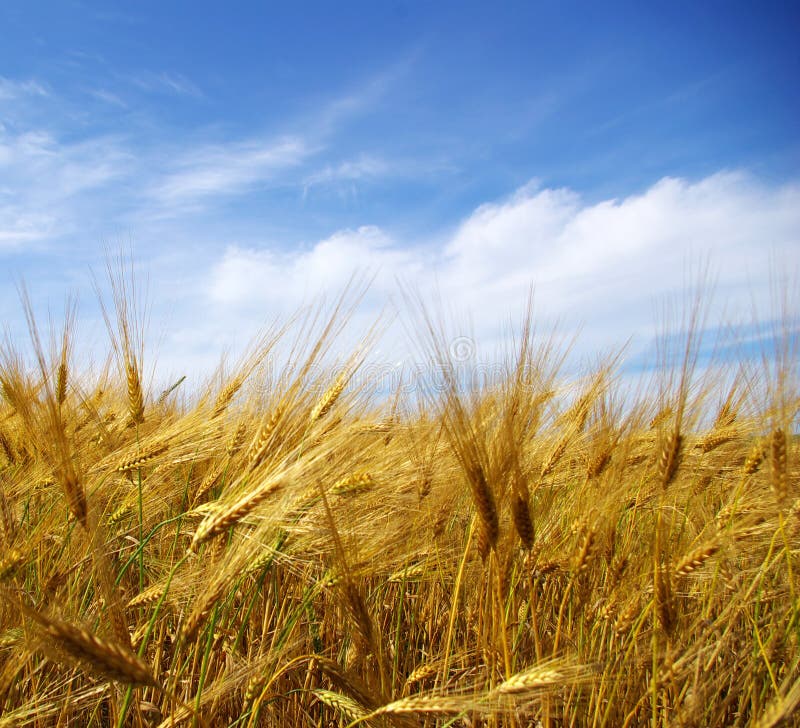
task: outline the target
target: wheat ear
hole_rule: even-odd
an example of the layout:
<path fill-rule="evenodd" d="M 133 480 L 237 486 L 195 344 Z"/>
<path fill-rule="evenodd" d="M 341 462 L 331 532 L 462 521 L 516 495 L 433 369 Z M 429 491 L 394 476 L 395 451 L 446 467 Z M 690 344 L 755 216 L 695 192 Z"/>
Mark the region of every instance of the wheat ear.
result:
<path fill-rule="evenodd" d="M 542 466 L 540 474 L 540 478 L 544 478 L 551 473 L 563 455 L 570 440 L 570 433 L 567 433 L 561 437 Z"/>
<path fill-rule="evenodd" d="M 242 445 L 246 436 L 247 428 L 247 423 L 243 420 L 238 423 L 238 424 L 226 445 L 226 453 L 229 457 L 233 457 L 238 452 Z"/>
<path fill-rule="evenodd" d="M 66 399 L 68 375 L 68 369 L 65 355 L 65 351 L 62 355 L 62 359 L 57 370 L 55 395 L 56 401 L 59 406 L 64 404 Z"/>
<path fill-rule="evenodd" d="M 287 404 L 283 403 L 275 408 L 267 422 L 262 426 L 252 444 L 247 454 L 247 459 L 250 467 L 254 468 L 262 462 L 266 453 L 266 449 L 278 425 L 286 410 Z"/>
<path fill-rule="evenodd" d="M 225 411 L 228 405 L 243 385 L 244 381 L 244 376 L 238 375 L 231 380 L 219 393 L 215 401 L 213 409 L 213 416 L 217 417 Z"/>
<path fill-rule="evenodd" d="M 365 491 L 370 489 L 376 484 L 371 474 L 366 471 L 361 473 L 355 473 L 344 477 L 337 481 L 332 487 L 330 492 L 335 495 L 346 495 Z"/>
<path fill-rule="evenodd" d="M 670 434 L 662 446 L 658 462 L 658 478 L 662 488 L 666 488 L 672 481 L 677 473 L 682 445 L 683 439 L 677 427 Z"/>
<path fill-rule="evenodd" d="M 707 434 L 697 443 L 696 447 L 702 450 L 703 453 L 707 453 L 728 442 L 734 439 L 738 434 L 735 428 L 728 427 L 723 429 L 716 429 Z"/>
<path fill-rule="evenodd" d="M 403 714 L 434 714 L 438 713 L 449 714 L 462 712 L 468 706 L 468 702 L 463 698 L 444 695 L 419 695 L 399 699 L 372 712 L 368 717 L 376 717 L 380 715 Z"/>
<path fill-rule="evenodd" d="M 770 469 L 771 483 L 776 499 L 779 504 L 783 504 L 788 496 L 787 448 L 787 441 L 785 432 L 782 428 L 778 427 L 771 432 L 770 443 Z"/>
<path fill-rule="evenodd" d="M 495 688 L 494 692 L 503 695 L 510 695 L 528 692 L 535 689 L 550 686 L 564 680 L 564 675 L 556 669 L 544 666 L 537 666 L 521 672 L 512 676 Z"/>
<path fill-rule="evenodd" d="M 787 688 L 788 678 L 781 687 L 781 692 L 773 698 L 771 702 L 767 705 L 760 719 L 756 725 L 756 728 L 772 728 L 782 724 L 785 719 L 790 718 L 795 712 L 800 701 L 800 678 L 797 678 L 791 686 Z"/>
<path fill-rule="evenodd" d="M 158 602 L 164 594 L 167 585 L 164 581 L 150 587 L 141 592 L 128 601 L 127 607 L 132 608 L 152 604 Z"/>
<path fill-rule="evenodd" d="M 181 628 L 180 635 L 181 641 L 185 643 L 191 642 L 196 636 L 201 626 L 209 614 L 216 603 L 222 596 L 228 584 L 228 580 L 220 577 L 215 585 L 197 600 L 192 610 Z"/>
<path fill-rule="evenodd" d="M 702 545 L 682 558 L 676 565 L 674 569 L 674 573 L 676 577 L 686 576 L 698 569 L 719 550 L 719 544 L 712 540 Z"/>
<path fill-rule="evenodd" d="M 742 467 L 744 476 L 752 475 L 756 473 L 766 456 L 766 449 L 764 444 L 761 440 L 757 440 L 751 448 Z"/>
<path fill-rule="evenodd" d="M 190 546 L 190 551 L 195 551 L 205 542 L 226 530 L 240 521 L 253 511 L 257 506 L 282 487 L 282 481 L 275 481 L 259 487 L 246 494 L 229 506 L 211 514 L 205 518 L 196 531 Z"/>
<path fill-rule="evenodd" d="M 535 539 L 535 530 L 527 494 L 518 492 L 513 495 L 511 504 L 512 512 L 512 516 L 515 528 L 524 548 L 529 551 L 533 546 Z"/>
<path fill-rule="evenodd" d="M 135 456 L 125 459 L 116 467 L 115 471 L 121 473 L 135 470 L 147 464 L 157 457 L 165 452 L 169 449 L 168 443 L 157 443 L 141 452 Z"/>
<path fill-rule="evenodd" d="M 86 529 L 88 524 L 87 520 L 88 508 L 85 491 L 82 483 L 71 463 L 67 463 L 59 472 L 59 479 L 66 496 L 69 508 L 75 517 L 81 524 Z"/>
<path fill-rule="evenodd" d="M 338 712 L 350 721 L 357 721 L 363 719 L 368 715 L 368 711 L 359 703 L 350 697 L 324 689 L 317 689 L 312 692 L 322 703 Z"/>
<path fill-rule="evenodd" d="M 60 648 L 72 658 L 85 665 L 92 671 L 101 674 L 109 679 L 127 684 L 157 686 L 158 684 L 150 668 L 141 658 L 122 646 L 102 639 L 90 632 L 77 626 L 52 617 L 47 616 L 26 608 L 24 612 L 39 625 L 43 633 L 54 640 Z"/>
<path fill-rule="evenodd" d="M 482 527 L 479 533 L 479 539 L 485 539 L 484 545 L 491 549 L 495 547 L 499 534 L 499 519 L 493 493 L 487 481 L 482 467 L 477 463 L 468 469 L 468 478 L 472 496 Z"/>
<path fill-rule="evenodd" d="M 135 424 L 141 424 L 144 420 L 144 402 L 140 379 L 138 371 L 133 361 L 129 360 L 126 363 L 126 373 L 128 397 L 128 409 L 131 422 Z"/>
<path fill-rule="evenodd" d="M 14 547 L 6 548 L 5 553 L 0 558 L 0 581 L 12 576 L 25 561 L 25 557 L 22 551 Z"/>
<path fill-rule="evenodd" d="M 675 612 L 673 602 L 671 576 L 670 572 L 662 567 L 657 567 L 654 572 L 654 594 L 656 613 L 659 621 L 665 633 L 670 634 L 675 626 Z"/>
<path fill-rule="evenodd" d="M 332 386 L 325 392 L 323 396 L 311 411 L 310 419 L 312 424 L 325 416 L 333 406 L 343 391 L 347 381 L 347 376 L 346 372 L 342 372 L 337 378 Z"/>

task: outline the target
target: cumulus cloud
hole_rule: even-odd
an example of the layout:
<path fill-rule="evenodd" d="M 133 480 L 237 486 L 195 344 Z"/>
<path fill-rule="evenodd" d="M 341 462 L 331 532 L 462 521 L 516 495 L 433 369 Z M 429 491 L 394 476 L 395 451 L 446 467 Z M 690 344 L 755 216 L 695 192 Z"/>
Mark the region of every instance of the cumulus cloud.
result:
<path fill-rule="evenodd" d="M 695 182 L 666 177 L 642 193 L 625 198 L 585 203 L 574 192 L 525 187 L 506 202 L 484 205 L 467 218 L 444 249 L 443 266 L 451 285 L 504 296 L 534 281 L 554 310 L 574 317 L 584 315 L 589 322 L 597 309 L 629 316 L 633 307 L 646 309 L 651 298 L 679 290 L 684 283 L 687 266 L 707 260 L 718 277 L 719 287 L 746 295 L 748 287 L 764 285 L 770 256 L 796 261 L 800 234 L 800 187 L 793 184 L 772 188 L 742 173 L 720 173 Z"/>
<path fill-rule="evenodd" d="M 363 273 L 374 276 L 371 288 L 371 299 L 390 292 L 395 286 L 395 275 L 417 275 L 423 272 L 424 264 L 415 252 L 397 245 L 385 232 L 374 226 L 364 226 L 357 229 L 340 231 L 304 250 L 293 252 L 232 246 L 213 269 L 210 293 L 214 303 L 238 309 L 276 310 L 286 312 L 312 300 L 314 296 L 324 291 L 337 293 L 346 286 L 354 274 Z"/>
<path fill-rule="evenodd" d="M 534 182 L 518 190 L 507 199 L 478 206 L 443 242 L 414 247 L 375 226 L 346 230 L 296 251 L 238 246 L 228 248 L 211 272 L 210 294 L 216 306 L 243 314 L 273 309 L 290 310 L 320 291 L 338 291 L 356 270 L 374 273 L 373 295 L 367 302 L 376 314 L 381 303 L 398 290 L 398 280 L 422 291 L 436 289 L 448 306 L 469 318 L 477 338 L 497 341 L 504 322 L 519 316 L 530 287 L 534 285 L 537 309 L 569 330 L 582 326 L 587 351 L 618 345 L 634 334 L 653 335 L 655 308 L 669 294 L 680 295 L 692 281 L 692 271 L 708 262 L 720 301 L 746 315 L 754 298 L 763 305 L 768 299 L 770 261 L 797 262 L 800 248 L 800 185 L 770 186 L 744 173 L 724 172 L 694 182 L 666 177 L 638 195 L 588 202 L 573 190 L 545 188 Z"/>

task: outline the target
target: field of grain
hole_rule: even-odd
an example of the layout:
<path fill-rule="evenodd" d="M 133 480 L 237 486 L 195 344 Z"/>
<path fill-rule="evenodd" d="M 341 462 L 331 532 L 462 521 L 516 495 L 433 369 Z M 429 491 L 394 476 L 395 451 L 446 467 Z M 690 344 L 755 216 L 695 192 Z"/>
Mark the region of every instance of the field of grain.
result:
<path fill-rule="evenodd" d="M 522 322 L 500 377 L 466 386 L 444 330 L 422 314 L 418 340 L 438 378 L 377 398 L 360 371 L 362 348 L 345 360 L 330 355 L 349 314 L 347 306 L 300 315 L 288 327 L 259 336 L 240 360 L 191 393 L 185 381 L 153 392 L 137 312 L 119 285 L 108 314 L 112 345 L 106 365 L 84 366 L 74 350 L 74 310 L 56 332 L 39 331 L 28 307 L 33 344 L 4 341 L 0 356 L 0 726 L 695 726 L 796 725 L 800 690 L 799 555 L 797 333 L 783 322 L 761 356 L 698 363 L 700 317 L 690 301 L 683 326 L 664 339 L 658 366 L 624 391 L 616 357 L 603 358 L 580 376 L 563 377 L 564 351 L 553 338 L 534 335 L 531 317 Z M 265 363 L 283 351 L 279 372 Z"/>

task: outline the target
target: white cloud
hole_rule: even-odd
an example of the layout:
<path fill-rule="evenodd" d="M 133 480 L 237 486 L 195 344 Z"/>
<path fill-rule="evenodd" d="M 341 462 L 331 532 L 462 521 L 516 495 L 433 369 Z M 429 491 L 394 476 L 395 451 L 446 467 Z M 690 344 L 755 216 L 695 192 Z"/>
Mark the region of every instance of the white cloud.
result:
<path fill-rule="evenodd" d="M 118 95 L 102 88 L 90 89 L 86 91 L 90 96 L 107 105 L 120 108 L 128 108 L 127 103 Z"/>
<path fill-rule="evenodd" d="M 122 77 L 138 88 L 149 93 L 166 93 L 196 97 L 201 97 L 202 93 L 199 87 L 189 79 L 180 73 L 163 71 L 159 72 L 147 71 L 136 74 Z"/>
<path fill-rule="evenodd" d="M 306 176 L 303 182 L 305 196 L 311 188 L 319 186 L 328 186 L 361 181 L 375 178 L 394 171 L 387 162 L 373 156 L 365 155 L 353 160 L 347 160 L 334 165 L 329 164 Z"/>
<path fill-rule="evenodd" d="M 397 279 L 423 291 L 437 288 L 448 307 L 470 318 L 479 340 L 497 341 L 504 322 L 519 316 L 530 286 L 535 285 L 537 310 L 551 320 L 557 317 L 568 332 L 583 324 L 581 339 L 585 353 L 620 344 L 637 332 L 647 340 L 654 332 L 654 312 L 665 296 L 681 293 L 692 281 L 691 270 L 709 261 L 720 301 L 747 317 L 753 298 L 763 306 L 768 302 L 770 258 L 796 265 L 800 248 L 800 186 L 792 183 L 773 188 L 743 173 L 720 173 L 695 182 L 667 177 L 640 194 L 621 199 L 587 203 L 576 192 L 526 185 L 505 201 L 483 204 L 464 220 L 443 244 L 411 247 L 373 226 L 343 231 L 299 251 L 285 251 L 248 247 L 230 247 L 213 269 L 208 290 L 220 317 L 234 311 L 240 332 L 247 319 L 262 321 L 267 311 L 292 310 L 321 291 L 337 292 L 357 269 L 378 274 L 366 305 L 372 315 L 398 290 Z"/>
<path fill-rule="evenodd" d="M 354 273 L 362 272 L 374 277 L 371 289 L 371 299 L 391 292 L 395 287 L 394 275 L 420 273 L 422 268 L 415 252 L 396 246 L 385 233 L 375 226 L 364 226 L 357 229 L 340 231 L 305 250 L 298 252 L 283 252 L 234 246 L 227 249 L 222 259 L 213 269 L 209 295 L 215 303 L 240 309 L 252 309 L 290 312 L 323 292 L 337 293 L 345 287 Z"/>
<path fill-rule="evenodd" d="M 17 81 L 0 76 L 0 101 L 6 101 L 15 100 L 23 97 L 38 96 L 43 97 L 49 95 L 47 90 L 42 84 L 35 80 Z"/>
<path fill-rule="evenodd" d="M 0 248 L 15 248 L 35 240 L 56 239 L 61 236 L 77 230 L 84 224 L 87 209 L 92 207 L 86 193 L 96 194 L 127 173 L 132 159 L 114 138 L 100 137 L 85 141 L 65 142 L 47 131 L 31 130 L 20 133 L 13 133 L 4 127 L 0 129 Z"/>
<path fill-rule="evenodd" d="M 167 173 L 150 188 L 149 197 L 163 207 L 166 215 L 178 211 L 182 207 L 190 207 L 200 202 L 203 198 L 214 195 L 229 195 L 239 193 L 256 183 L 271 179 L 279 172 L 296 166 L 308 157 L 313 151 L 303 139 L 287 137 L 276 140 L 256 140 L 200 147 L 184 153 Z"/>

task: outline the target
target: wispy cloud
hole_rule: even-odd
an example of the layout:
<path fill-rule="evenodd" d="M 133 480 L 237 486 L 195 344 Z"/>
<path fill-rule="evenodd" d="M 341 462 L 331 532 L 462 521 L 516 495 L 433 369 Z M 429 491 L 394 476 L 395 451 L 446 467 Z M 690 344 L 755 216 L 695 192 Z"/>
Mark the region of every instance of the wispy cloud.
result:
<path fill-rule="evenodd" d="M 37 214 L 22 210 L 17 206 L 0 202 L 0 249 L 17 247 L 30 242 L 44 239 L 51 235 L 56 228 L 56 218 L 43 214 Z"/>
<path fill-rule="evenodd" d="M 155 72 L 151 71 L 143 71 L 136 74 L 123 76 L 121 77 L 141 90 L 150 93 L 167 93 L 195 97 L 199 98 L 203 96 L 201 89 L 192 81 L 182 74 L 170 71 Z"/>
<path fill-rule="evenodd" d="M 376 109 L 400 80 L 407 76 L 415 64 L 419 55 L 416 51 L 402 56 L 398 61 L 362 80 L 349 91 L 339 93 L 319 108 L 314 110 L 315 125 L 319 133 L 324 135 L 336 130 L 345 122 L 357 116 L 368 113 Z"/>
<path fill-rule="evenodd" d="M 42 97 L 50 94 L 44 85 L 38 81 L 32 79 L 21 81 L 16 81 L 0 76 L 0 101 L 7 101 L 16 99 L 27 96 L 38 96 Z"/>
<path fill-rule="evenodd" d="M 355 183 L 371 181 L 388 174 L 392 174 L 396 172 L 387 162 L 374 156 L 365 155 L 356 159 L 343 161 L 336 164 L 327 164 L 306 176 L 303 181 L 303 195 L 305 199 L 314 187 L 339 187 L 346 185 L 349 189 Z"/>
<path fill-rule="evenodd" d="M 49 131 L 31 130 L 19 133 L 0 127 L 0 248 L 15 249 L 33 241 L 46 239 L 53 243 L 62 237 L 79 229 L 85 222 L 82 218 L 91 206 L 86 193 L 97 193 L 128 173 L 132 158 L 115 137 L 102 137 L 81 141 L 64 141 Z"/>
<path fill-rule="evenodd" d="M 62 237 L 75 230 L 85 209 L 101 210 L 106 229 L 134 229 L 137 236 L 147 237 L 147 225 L 201 210 L 210 214 L 217 202 L 262 191 L 264 187 L 295 187 L 299 198 L 312 187 L 358 181 L 367 182 L 391 172 L 387 163 L 375 156 L 359 155 L 349 161 L 329 162 L 325 158 L 337 132 L 355 114 L 368 110 L 388 81 L 381 75 L 357 89 L 327 101 L 291 123 L 296 130 L 289 134 L 274 132 L 208 142 L 210 136 L 220 139 L 220 129 L 194 131 L 190 140 L 178 139 L 166 133 L 156 135 L 146 122 L 130 129 L 126 135 L 104 136 L 76 101 L 50 92 L 38 79 L 14 80 L 0 77 L 0 181 L 6 188 L 0 199 L 0 240 L 6 250 L 53 236 Z M 200 92 L 189 79 L 174 73 L 147 73 L 126 77 L 127 81 L 144 90 L 194 95 Z M 113 109 L 129 108 L 121 93 L 103 86 L 83 86 L 83 100 L 90 97 Z M 319 165 L 316 171 L 306 169 L 312 159 Z"/>
<path fill-rule="evenodd" d="M 313 150 L 305 140 L 294 136 L 277 139 L 257 140 L 204 146 L 184 151 L 180 159 L 172 165 L 172 169 L 150 187 L 148 197 L 164 209 L 164 214 L 177 214 L 210 196 L 220 196 L 238 194 L 254 184 L 273 179 L 278 172 L 295 167 L 309 157 Z"/>
<path fill-rule="evenodd" d="M 86 92 L 94 98 L 108 105 L 121 108 L 127 108 L 128 104 L 118 95 L 105 89 L 100 88 L 98 89 L 90 89 Z"/>

